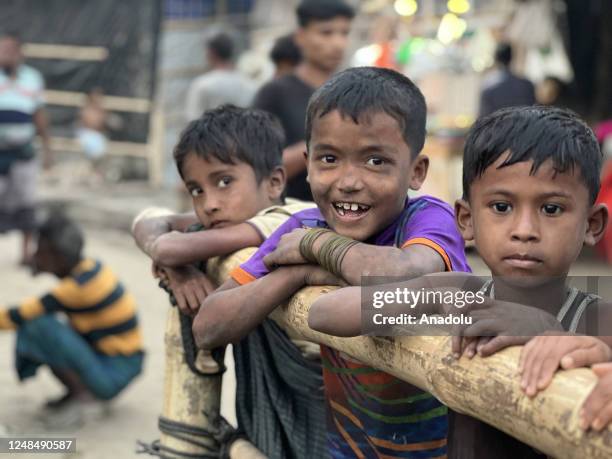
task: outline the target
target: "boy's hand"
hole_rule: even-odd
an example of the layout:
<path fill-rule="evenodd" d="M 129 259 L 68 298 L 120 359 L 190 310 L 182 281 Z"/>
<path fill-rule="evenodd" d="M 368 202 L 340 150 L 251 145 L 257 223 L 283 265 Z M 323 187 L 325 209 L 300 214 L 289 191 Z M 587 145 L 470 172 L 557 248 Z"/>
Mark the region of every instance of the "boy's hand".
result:
<path fill-rule="evenodd" d="M 339 286 L 344 286 L 348 285 L 344 280 L 340 279 L 333 274 L 320 267 L 317 265 L 304 265 L 304 284 L 312 286 L 330 285 Z"/>
<path fill-rule="evenodd" d="M 612 363 L 595 364 L 592 368 L 598 377 L 598 382 L 584 403 L 580 413 L 581 420 L 580 427 L 584 430 L 591 428 L 597 431 L 601 431 L 605 427 L 612 421 Z"/>
<path fill-rule="evenodd" d="M 611 361 L 612 353 L 608 345 L 595 337 L 570 335 L 571 334 L 558 335 L 546 334 L 548 335 L 534 337 L 522 349 L 519 365 L 519 372 L 521 376 L 521 388 L 530 397 L 534 397 L 538 392 L 547 388 L 558 368 L 567 369 L 589 366 L 598 363 Z"/>
<path fill-rule="evenodd" d="M 523 305 L 495 300 L 491 307 L 470 311 L 473 321 L 471 325 L 463 325 L 455 327 L 453 334 L 453 352 L 455 356 L 460 355 L 463 347 L 461 337 L 473 338 L 482 337 L 492 338 L 486 342 L 480 341 L 477 346 L 478 354 L 483 357 L 491 355 L 509 346 L 525 344 L 534 336 L 551 331 L 563 333 L 562 327 L 555 317 L 543 310 Z"/>
<path fill-rule="evenodd" d="M 215 290 L 213 283 L 208 279 L 204 273 L 192 266 L 187 265 L 179 268 L 163 268 L 168 278 L 168 286 L 174 295 L 177 305 L 182 313 L 193 316 L 196 314 L 200 306 L 207 296 Z"/>
<path fill-rule="evenodd" d="M 280 265 L 305 264 L 310 262 L 302 257 L 300 250 L 300 242 L 308 230 L 301 228 L 297 228 L 291 232 L 283 235 L 274 251 L 264 257 L 263 261 L 267 267 L 271 270 Z"/>

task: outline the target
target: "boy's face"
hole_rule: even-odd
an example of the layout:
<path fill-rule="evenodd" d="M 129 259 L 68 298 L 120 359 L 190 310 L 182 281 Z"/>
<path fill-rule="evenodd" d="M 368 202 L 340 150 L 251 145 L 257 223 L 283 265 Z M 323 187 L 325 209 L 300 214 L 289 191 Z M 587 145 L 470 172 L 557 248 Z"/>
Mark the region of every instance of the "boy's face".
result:
<path fill-rule="evenodd" d="M 59 275 L 61 270 L 61 265 L 60 261 L 61 255 L 56 252 L 46 239 L 39 238 L 37 244 L 36 250 L 33 256 L 32 270 L 32 274 L 47 273 Z"/>
<path fill-rule="evenodd" d="M 418 190 L 427 174 L 428 159 L 421 155 L 412 162 L 409 146 L 404 141 L 398 122 L 392 117 L 380 111 L 361 118 L 358 125 L 351 117 L 343 117 L 335 110 L 320 118 L 316 117 L 313 121 L 308 157 L 308 178 L 314 199 L 329 225 L 338 233 L 362 241 L 378 233 L 394 221 L 402 212 L 409 188 Z"/>
<path fill-rule="evenodd" d="M 542 164 L 534 175 L 530 175 L 533 161 L 522 162 L 498 169 L 508 155 L 503 155 L 471 184 L 469 202 L 460 199 L 456 204 L 456 219 L 465 240 L 474 240 L 480 254 L 494 276 L 521 277 L 559 277 L 567 275 L 571 265 L 577 258 L 584 244 L 593 245 L 602 237 L 607 221 L 607 209 L 601 205 L 590 206 L 589 192 L 577 169 L 563 173 L 555 173 L 551 159 Z"/>
<path fill-rule="evenodd" d="M 185 158 L 182 167 L 183 180 L 187 189 L 192 196 L 194 209 L 200 221 L 207 229 L 218 228 L 242 223 L 252 217 L 260 211 L 279 202 L 285 182 L 284 173 L 280 168 L 258 184 L 256 179 L 255 172 L 249 164 L 238 161 L 234 164 L 224 163 L 213 157 L 208 160 L 202 158 L 193 153 L 189 153 Z"/>
<path fill-rule="evenodd" d="M 332 72 L 338 68 L 343 60 L 345 51 L 348 45 L 348 37 L 350 32 L 351 20 L 347 18 L 339 16 L 329 20 L 323 21 L 311 21 L 305 26 L 298 29 L 295 40 L 302 52 L 304 59 L 325 71 Z"/>

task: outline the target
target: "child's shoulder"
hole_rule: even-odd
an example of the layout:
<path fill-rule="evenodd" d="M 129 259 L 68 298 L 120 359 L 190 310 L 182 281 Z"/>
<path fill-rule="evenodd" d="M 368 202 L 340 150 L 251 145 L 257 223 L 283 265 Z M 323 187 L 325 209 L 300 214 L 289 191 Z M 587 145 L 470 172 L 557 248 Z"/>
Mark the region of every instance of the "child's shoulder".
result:
<path fill-rule="evenodd" d="M 430 195 L 422 195 L 417 197 L 411 198 L 408 202 L 408 207 L 414 206 L 418 208 L 427 208 L 431 210 L 446 214 L 450 214 L 454 219 L 454 211 L 450 204 L 437 198 Z"/>

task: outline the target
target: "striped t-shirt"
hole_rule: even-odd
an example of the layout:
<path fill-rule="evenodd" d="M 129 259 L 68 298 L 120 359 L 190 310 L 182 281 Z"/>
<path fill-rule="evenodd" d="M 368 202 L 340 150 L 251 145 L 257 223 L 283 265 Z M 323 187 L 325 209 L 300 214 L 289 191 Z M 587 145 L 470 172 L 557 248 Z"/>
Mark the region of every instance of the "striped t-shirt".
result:
<path fill-rule="evenodd" d="M 58 285 L 49 293 L 40 298 L 27 299 L 16 307 L 0 310 L 0 329 L 16 328 L 25 322 L 47 313 L 62 312 L 66 314 L 72 327 L 98 352 L 108 355 L 131 355 L 142 350 L 142 339 L 137 317 L 135 300 L 124 288 L 112 271 L 98 261 L 84 258 L 70 274 L 62 279 Z"/>
<path fill-rule="evenodd" d="M 327 409 L 327 437 L 330 455 L 334 458 L 433 458 L 446 457 L 448 424 L 447 408 L 430 394 L 387 373 L 363 364 L 336 350 L 322 345 L 321 352 Z M 456 227 L 453 211 L 448 204 L 429 196 L 406 200 L 405 210 L 389 227 L 365 242 L 373 245 L 407 247 L 414 244 L 425 245 L 436 251 L 442 258 L 448 271 L 470 271 L 464 252 L 464 242 Z M 295 214 L 262 244 L 259 250 L 246 262 L 231 273 L 234 280 L 242 285 L 266 275 L 269 271 L 262 259 L 275 249 L 282 235 L 301 227 L 327 227 L 319 209 L 310 209 Z"/>

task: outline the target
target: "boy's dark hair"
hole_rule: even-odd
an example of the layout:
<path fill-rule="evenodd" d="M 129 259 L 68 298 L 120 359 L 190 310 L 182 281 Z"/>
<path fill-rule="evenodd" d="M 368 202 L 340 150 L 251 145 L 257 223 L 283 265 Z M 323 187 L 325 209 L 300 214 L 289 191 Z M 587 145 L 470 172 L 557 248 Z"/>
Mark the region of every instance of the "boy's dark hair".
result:
<path fill-rule="evenodd" d="M 513 55 L 512 50 L 512 46 L 508 43 L 503 42 L 498 44 L 496 48 L 494 57 L 496 62 L 501 64 L 505 66 L 509 66 L 512 60 Z"/>
<path fill-rule="evenodd" d="M 68 264 L 75 264 L 79 262 L 84 244 L 84 238 L 83 233 L 78 224 L 66 216 L 60 213 L 52 213 L 42 224 L 38 230 L 38 241 L 45 241 L 54 251 L 63 256 Z"/>
<path fill-rule="evenodd" d="M 220 60 L 228 61 L 232 59 L 234 51 L 234 43 L 232 39 L 228 34 L 222 33 L 218 33 L 207 41 L 207 48 L 213 52 Z"/>
<path fill-rule="evenodd" d="M 393 70 L 374 67 L 358 67 L 345 70 L 335 75 L 314 93 L 308 105 L 306 119 L 306 141 L 309 145 L 313 124 L 316 118 L 320 118 L 334 110 L 338 110 L 342 116 L 349 116 L 357 123 L 361 116 L 381 112 L 385 113 L 394 118 L 399 124 L 405 143 L 409 146 L 412 158 L 416 157 L 422 149 L 425 141 L 426 103 L 423 94 L 409 78 Z"/>
<path fill-rule="evenodd" d="M 8 38 L 13 40 L 19 44 L 21 45 L 22 43 L 22 39 L 20 34 L 18 31 L 10 29 L 10 30 L 6 29 L 4 30 L 0 30 L 0 39 Z"/>
<path fill-rule="evenodd" d="M 284 143 L 284 136 L 283 129 L 278 120 L 272 115 L 262 110 L 240 108 L 228 104 L 204 112 L 200 118 L 189 123 L 181 135 L 178 143 L 174 149 L 173 155 L 180 175 L 183 176 L 183 163 L 187 154 L 192 153 L 205 160 L 213 157 L 224 163 L 235 164 L 239 162 L 245 162 L 253 168 L 258 182 L 272 173 L 277 167 L 282 166 L 282 151 Z"/>
<path fill-rule="evenodd" d="M 352 7 L 340 0 L 303 0 L 299 5 L 296 11 L 298 23 L 300 27 L 306 27 L 310 22 L 319 21 L 326 21 L 338 17 L 343 17 L 349 19 L 353 19 L 355 13 Z"/>
<path fill-rule="evenodd" d="M 464 149 L 463 166 L 463 198 L 469 199 L 470 185 L 505 152 L 511 153 L 499 168 L 526 161 L 533 160 L 531 174 L 534 174 L 543 163 L 551 159 L 556 173 L 562 173 L 577 168 L 589 191 L 591 203 L 595 202 L 600 186 L 600 173 L 602 165 L 602 154 L 593 132 L 576 114 L 569 110 L 555 107 L 533 106 L 504 108 L 477 120 L 468 133 Z"/>
<path fill-rule="evenodd" d="M 293 65 L 297 65 L 301 60 L 301 52 L 299 48 L 295 43 L 293 34 L 289 34 L 278 38 L 275 42 L 270 52 L 270 59 L 276 64 L 284 61 L 292 63 Z"/>

